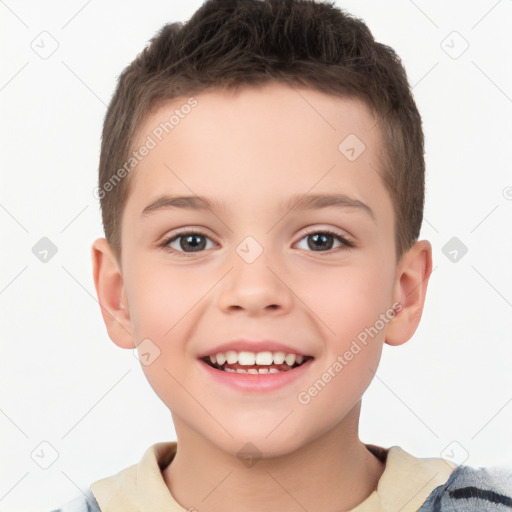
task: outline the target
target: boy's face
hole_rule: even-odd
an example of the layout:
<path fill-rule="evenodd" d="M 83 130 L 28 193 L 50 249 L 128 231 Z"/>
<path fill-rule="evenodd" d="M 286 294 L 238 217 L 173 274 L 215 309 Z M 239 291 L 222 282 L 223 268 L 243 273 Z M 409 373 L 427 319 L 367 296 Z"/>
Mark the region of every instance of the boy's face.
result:
<path fill-rule="evenodd" d="M 408 340 L 419 320 L 427 277 L 420 275 L 421 259 L 428 275 L 429 247 L 422 250 L 410 269 L 396 264 L 393 204 L 379 174 L 383 172 L 379 157 L 381 149 L 377 121 L 361 101 L 330 97 L 309 89 L 273 84 L 261 88 L 246 88 L 237 94 L 212 92 L 196 95 L 197 105 L 159 142 L 153 131 L 187 101 L 179 99 L 153 113 L 141 128 L 135 148 L 142 146 L 150 135 L 156 145 L 136 168 L 122 220 L 122 271 L 107 285 L 111 299 L 118 292 L 117 327 L 113 321 L 108 331 L 117 344 L 128 349 L 140 344 L 144 372 L 157 394 L 172 412 L 178 438 L 197 435 L 234 454 L 249 441 L 266 456 L 288 453 L 336 427 L 350 429 L 357 425 L 359 400 L 376 372 L 384 340 L 396 344 Z M 250 343 L 271 340 L 288 346 L 291 352 L 313 358 L 301 367 L 277 374 L 250 375 L 211 369 L 199 356 L 217 353 L 216 348 L 240 339 Z M 146 208 L 164 196 L 202 197 L 214 204 L 214 210 L 194 208 L 183 200 L 174 207 Z M 402 330 L 392 327 L 408 312 L 404 292 L 420 282 L 418 314 Z M 336 205 L 291 208 L 294 200 L 319 195 L 345 197 Z M 273 383 L 273 389 L 242 388 L 248 380 Z M 399 301 L 404 309 L 393 321 L 392 307 Z M 176 238 L 182 232 L 193 231 L 197 236 Z M 403 268 L 410 279 L 404 288 Z M 110 258 L 112 276 L 118 271 Z M 171 238 L 167 248 L 159 245 Z"/>

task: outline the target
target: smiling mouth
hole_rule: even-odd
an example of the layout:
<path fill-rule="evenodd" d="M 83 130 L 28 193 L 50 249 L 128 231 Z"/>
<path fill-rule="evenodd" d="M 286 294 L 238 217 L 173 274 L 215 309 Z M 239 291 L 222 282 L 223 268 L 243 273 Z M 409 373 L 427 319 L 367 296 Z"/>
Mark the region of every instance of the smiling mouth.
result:
<path fill-rule="evenodd" d="M 262 356 L 246 352 L 241 353 L 229 352 L 226 355 L 221 353 L 201 358 L 202 361 L 211 367 L 219 371 L 244 374 L 272 374 L 289 371 L 301 366 L 314 357 L 291 354 L 286 354 L 278 352 L 274 353 L 269 352 Z"/>

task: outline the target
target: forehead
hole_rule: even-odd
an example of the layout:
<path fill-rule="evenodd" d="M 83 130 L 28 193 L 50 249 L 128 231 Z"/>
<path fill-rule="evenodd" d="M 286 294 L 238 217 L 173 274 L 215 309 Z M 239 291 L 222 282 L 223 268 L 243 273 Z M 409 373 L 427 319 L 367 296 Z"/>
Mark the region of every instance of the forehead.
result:
<path fill-rule="evenodd" d="M 236 92 L 213 90 L 190 97 L 176 98 L 153 111 L 141 125 L 132 148 L 136 150 L 146 145 L 151 146 L 130 176 L 128 202 L 141 211 L 166 188 L 168 192 L 184 195 L 208 195 L 213 192 L 222 204 L 242 203 L 244 199 L 258 197 L 262 204 L 270 204 L 274 199 L 281 204 L 284 196 L 326 191 L 338 186 L 340 192 L 350 192 L 355 199 L 377 202 L 380 195 L 387 194 L 382 184 L 381 143 L 377 120 L 364 102 L 358 99 L 331 96 L 306 88 L 271 83 L 263 86 L 242 88 Z"/>

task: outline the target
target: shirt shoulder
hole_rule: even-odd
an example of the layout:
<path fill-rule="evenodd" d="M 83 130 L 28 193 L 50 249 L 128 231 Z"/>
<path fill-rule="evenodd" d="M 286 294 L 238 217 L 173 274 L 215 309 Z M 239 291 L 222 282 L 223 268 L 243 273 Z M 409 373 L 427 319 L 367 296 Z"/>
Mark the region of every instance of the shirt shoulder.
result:
<path fill-rule="evenodd" d="M 92 492 L 89 487 L 89 489 L 84 490 L 82 495 L 68 502 L 59 508 L 51 511 L 52 512 L 102 512 Z"/>
<path fill-rule="evenodd" d="M 458 466 L 453 472 L 445 484 L 434 489 L 418 512 L 510 512 L 512 508 L 512 468 L 497 467 L 483 468 L 474 468 L 467 466 Z"/>
<path fill-rule="evenodd" d="M 364 501 L 350 511 L 353 512 L 417 512 L 433 490 L 446 482 L 456 466 L 442 458 L 418 458 L 409 453 L 398 446 L 393 446 L 389 448 L 384 448 L 373 445 L 365 445 L 385 466 L 376 488 Z"/>

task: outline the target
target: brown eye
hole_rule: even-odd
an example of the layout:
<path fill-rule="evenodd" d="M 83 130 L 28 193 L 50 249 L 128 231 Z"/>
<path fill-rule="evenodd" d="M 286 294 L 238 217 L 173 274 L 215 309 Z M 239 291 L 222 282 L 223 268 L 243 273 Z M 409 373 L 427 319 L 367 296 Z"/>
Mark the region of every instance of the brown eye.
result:
<path fill-rule="evenodd" d="M 164 247 L 169 248 L 172 252 L 181 253 L 194 253 L 203 251 L 212 247 L 212 245 L 208 246 L 208 242 L 213 243 L 210 238 L 200 233 L 194 232 L 189 232 L 185 233 L 180 233 L 176 235 L 164 242 Z"/>
<path fill-rule="evenodd" d="M 306 234 L 299 242 L 299 243 L 307 239 L 306 246 L 299 247 L 299 248 L 317 252 L 326 252 L 341 247 L 353 247 L 353 244 L 342 236 L 336 233 L 329 231 L 317 231 Z"/>
<path fill-rule="evenodd" d="M 316 251 L 324 249 L 328 250 L 332 249 L 334 241 L 333 239 L 333 235 L 328 234 L 324 233 L 316 233 L 318 234 L 309 235 L 306 237 L 308 240 L 308 247 L 312 250 Z"/>

